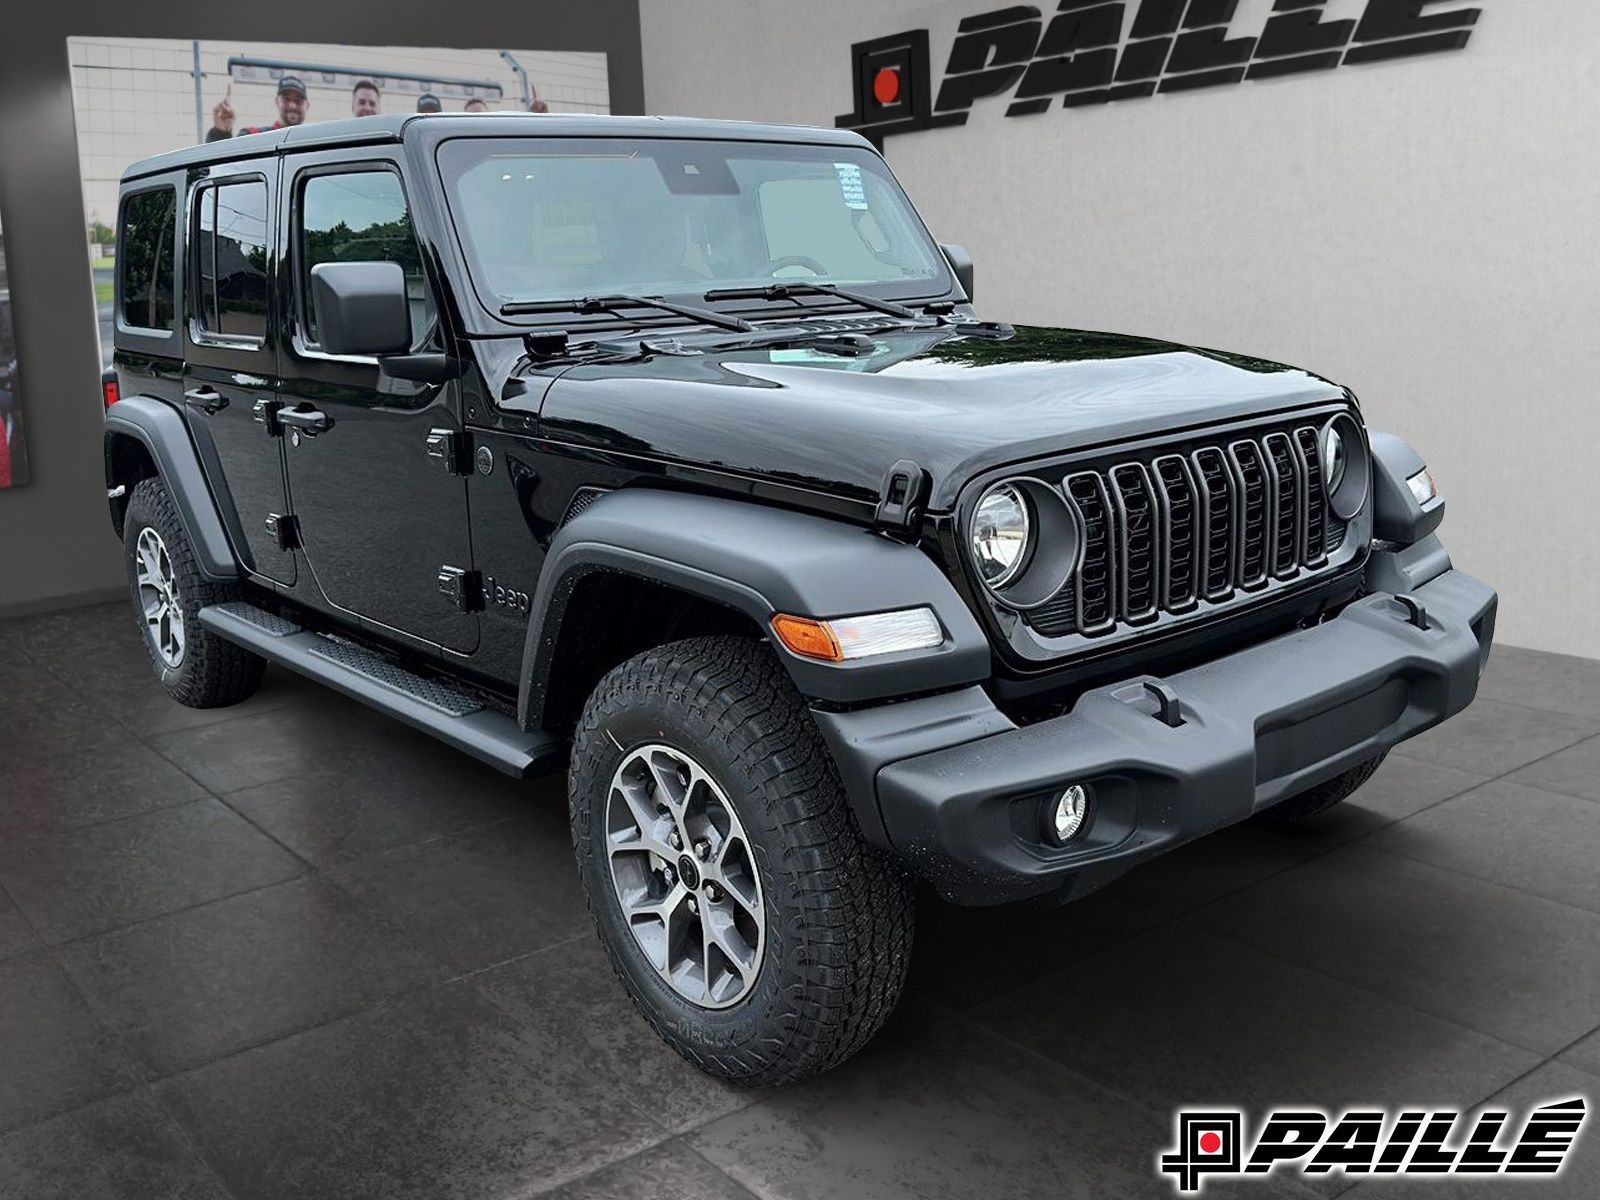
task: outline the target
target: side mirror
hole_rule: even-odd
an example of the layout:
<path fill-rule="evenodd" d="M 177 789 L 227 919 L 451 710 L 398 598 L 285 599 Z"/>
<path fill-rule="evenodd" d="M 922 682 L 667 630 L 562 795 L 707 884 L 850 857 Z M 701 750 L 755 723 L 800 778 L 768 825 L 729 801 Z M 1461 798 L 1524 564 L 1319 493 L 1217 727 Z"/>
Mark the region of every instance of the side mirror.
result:
<path fill-rule="evenodd" d="M 973 279 L 973 261 L 961 246 L 954 244 L 940 244 L 940 249 L 944 254 L 952 270 L 970 302 L 974 299 Z"/>
<path fill-rule="evenodd" d="M 410 348 L 410 311 L 403 268 L 392 261 L 332 262 L 317 264 L 311 271 L 312 292 L 317 319 L 320 348 L 329 354 L 373 356 L 407 352 Z"/>

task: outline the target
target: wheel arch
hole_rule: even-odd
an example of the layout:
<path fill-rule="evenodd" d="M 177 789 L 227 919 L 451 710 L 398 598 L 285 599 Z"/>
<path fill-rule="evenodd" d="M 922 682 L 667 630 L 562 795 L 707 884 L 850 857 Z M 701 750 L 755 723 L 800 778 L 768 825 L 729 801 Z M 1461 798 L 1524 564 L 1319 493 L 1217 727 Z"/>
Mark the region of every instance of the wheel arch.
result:
<path fill-rule="evenodd" d="M 121 495 L 110 495 L 111 519 L 118 536 L 122 536 L 128 493 L 145 478 L 159 477 L 172 497 L 202 573 L 209 581 L 228 582 L 241 578 L 239 564 L 181 414 L 163 401 L 147 396 L 130 396 L 119 401 L 106 412 L 104 439 L 105 472 L 108 495 L 124 487 Z"/>
<path fill-rule="evenodd" d="M 633 653 L 694 632 L 736 632 L 763 639 L 776 612 L 823 618 L 922 606 L 932 607 L 947 636 L 940 647 L 836 664 L 800 658 L 774 642 L 775 652 L 802 696 L 814 701 L 846 703 L 886 699 L 985 679 L 990 669 L 989 645 L 975 618 L 934 562 L 921 550 L 843 522 L 739 500 L 640 488 L 608 493 L 562 527 L 552 541 L 532 604 L 519 691 L 519 716 L 526 727 L 556 729 L 573 719 L 573 694 Z M 596 597 L 613 604 L 618 596 L 659 599 L 662 613 L 644 607 L 644 622 L 622 639 L 594 635 Z M 626 647 L 631 649 L 596 673 L 597 663 Z"/>

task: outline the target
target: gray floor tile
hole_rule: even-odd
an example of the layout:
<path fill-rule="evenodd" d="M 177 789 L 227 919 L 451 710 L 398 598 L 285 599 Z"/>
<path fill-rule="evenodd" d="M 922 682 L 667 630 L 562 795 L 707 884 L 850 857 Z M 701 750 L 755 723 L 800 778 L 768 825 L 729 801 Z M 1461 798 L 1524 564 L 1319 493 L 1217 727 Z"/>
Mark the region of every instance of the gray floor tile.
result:
<path fill-rule="evenodd" d="M 568 1047 L 540 1040 L 463 981 L 409 994 L 384 1007 L 261 1047 L 156 1084 L 158 1094 L 238 1200 L 368 1200 L 436 1200 L 440 1197 L 507 1196 L 554 1185 L 638 1152 L 667 1135 L 624 1099 L 633 1087 L 627 1078 L 599 1078 L 581 1069 Z"/>
<path fill-rule="evenodd" d="M 367 908 L 396 922 L 430 952 L 462 972 L 483 969 L 594 930 L 584 902 L 567 830 L 565 809 L 537 806 L 526 816 L 361 861 L 334 875 Z"/>
<path fill-rule="evenodd" d="M 639 1094 L 656 1100 L 655 1119 L 673 1131 L 687 1130 L 758 1100 L 759 1093 L 716 1080 L 696 1070 L 661 1040 L 633 1006 L 595 937 L 582 935 L 572 941 L 472 977 L 472 982 L 503 1009 L 533 1030 L 541 1042 L 568 1046 L 584 1070 L 600 1078 L 633 1079 Z"/>
<path fill-rule="evenodd" d="M 1600 1137 L 1596 1136 L 1595 1106 L 1600 1102 L 1600 1076 L 1590 1075 L 1557 1062 L 1544 1065 L 1497 1094 L 1486 1107 L 1512 1112 L 1516 1121 L 1522 1120 L 1533 1107 L 1583 1096 L 1588 1100 L 1589 1118 L 1568 1154 L 1559 1177 L 1542 1175 L 1517 1178 L 1502 1176 L 1388 1177 L 1365 1180 L 1344 1195 L 1350 1200 L 1475 1200 L 1486 1197 L 1526 1196 L 1527 1200 L 1591 1200 L 1600 1193 Z M 1505 1136 L 1508 1140 L 1517 1134 L 1515 1126 Z"/>
<path fill-rule="evenodd" d="M 334 695 L 317 697 L 316 702 L 302 703 L 217 721 L 181 731 L 151 735 L 150 744 L 218 795 L 310 773 L 341 757 L 377 753 L 420 735 L 372 710 Z"/>
<path fill-rule="evenodd" d="M 752 1194 L 702 1157 L 678 1141 L 673 1140 L 616 1165 L 602 1170 L 547 1194 L 551 1200 L 754 1200 Z"/>
<path fill-rule="evenodd" d="M 1246 824 L 1220 830 L 1142 864 L 1106 888 L 1105 893 L 1129 904 L 1152 918 L 1172 918 L 1295 866 L 1325 851 L 1324 847 L 1311 840 L 1291 839 L 1269 830 Z"/>
<path fill-rule="evenodd" d="M 99 1024 L 60 969 L 43 950 L 0 961 L 0 1093 L 0 1131 L 22 1126 L 135 1086 L 139 1076 L 114 1037 Z"/>
<path fill-rule="evenodd" d="M 59 751 L 29 763 L 12 762 L 8 781 L 27 803 L 0 808 L 0 837 L 66 830 L 170 807 L 206 796 L 204 788 L 146 745 L 131 741 L 77 752 Z"/>
<path fill-rule="evenodd" d="M 452 834 L 523 813 L 536 804 L 564 806 L 564 776 L 535 783 L 515 780 L 432 739 L 411 737 L 384 753 L 332 759 L 306 774 L 227 794 L 224 801 L 319 868 L 330 869 L 365 857 Z"/>
<path fill-rule="evenodd" d="M 1600 912 L 1600 865 L 1600 803 L 1501 781 L 1482 786 L 1374 834 L 1365 844 L 1595 911 Z"/>
<path fill-rule="evenodd" d="M 0 624 L 9 636 L 21 643 L 36 660 L 46 664 L 69 659 L 73 656 L 132 642 L 137 645 L 138 629 L 131 599 L 78 607 L 7 620 Z"/>
<path fill-rule="evenodd" d="M 1600 1024 L 1600 916 L 1406 858 L 1352 844 L 1195 913 L 1190 919 L 1204 927 L 1528 1049 L 1550 1054 Z"/>
<path fill-rule="evenodd" d="M 1002 993 L 1131 936 L 1165 918 L 1154 906 L 1141 906 L 1112 891 L 1101 891 L 1053 910 L 1033 911 L 1014 907 L 974 908 L 948 905 L 927 894 L 919 898 L 916 937 L 907 988 L 953 1008 L 965 1008 Z"/>
<path fill-rule="evenodd" d="M 1600 802 L 1600 737 L 1595 737 L 1533 763 L 1510 776 L 1512 781 L 1541 787 Z"/>
<path fill-rule="evenodd" d="M 247 1047 L 345 1016 L 384 998 L 444 978 L 448 969 L 414 948 L 406 939 L 365 919 L 342 893 L 312 876 L 176 913 L 67 946 L 61 962 L 101 1017 L 153 1077 L 193 1067 Z"/>
<path fill-rule="evenodd" d="M 4 891 L 0 889 L 0 961 L 36 947 L 39 943 L 26 919 Z"/>
<path fill-rule="evenodd" d="M 1563 1053 L 1560 1057 L 1561 1061 L 1600 1077 L 1600 1029 L 1578 1042 Z"/>
<path fill-rule="evenodd" d="M 1507 646 L 1495 646 L 1479 689 L 1483 697 L 1554 711 L 1600 717 L 1600 660 Z"/>
<path fill-rule="evenodd" d="M 259 690 L 243 701 L 232 706 L 200 709 L 187 707 L 173 700 L 163 688 L 135 631 L 129 635 L 131 645 L 52 665 L 54 670 L 70 685 L 76 685 L 95 698 L 101 710 L 124 727 L 143 736 L 178 731 L 270 711 L 301 700 L 316 686 L 293 673 L 270 668 Z"/>
<path fill-rule="evenodd" d="M 1538 1064 L 1538 1055 L 1183 923 L 1163 927 L 1054 973 L 973 1011 L 973 1018 L 1159 1113 L 1183 1104 L 1226 1103 L 1259 1110 L 1279 1104 L 1312 1103 L 1331 1108 L 1358 1104 L 1474 1102 Z"/>
<path fill-rule="evenodd" d="M 141 1091 L 111 1098 L 0 1137 L 0 1196 L 35 1200 L 229 1200 L 220 1182 L 186 1143 L 181 1132 L 148 1094 Z"/>
<path fill-rule="evenodd" d="M 751 1191 L 765 1198 L 832 1200 L 843 1195 L 926 1200 L 960 1197 L 1147 1197 L 1171 1200 L 1172 1188 L 1155 1170 L 1155 1159 L 1171 1137 L 1166 1122 L 964 1020 L 915 1003 L 902 1006 L 890 1025 L 861 1055 L 826 1075 L 801 1083 L 685 1137 L 690 1144 Z M 1207 1195 L 1272 1195 L 1273 1186 L 1252 1183 L 1248 1189 L 1208 1184 Z"/>
<path fill-rule="evenodd" d="M 304 870 L 300 862 L 215 799 L 206 800 L 60 834 L 34 835 L 0 841 L 0 881 L 45 941 L 54 943 L 92 934 L 291 878 Z"/>
<path fill-rule="evenodd" d="M 1600 733 L 1600 716 L 1541 711 L 1515 705 L 1479 698 L 1467 710 L 1396 748 L 1396 753 L 1488 777 L 1501 775 Z"/>

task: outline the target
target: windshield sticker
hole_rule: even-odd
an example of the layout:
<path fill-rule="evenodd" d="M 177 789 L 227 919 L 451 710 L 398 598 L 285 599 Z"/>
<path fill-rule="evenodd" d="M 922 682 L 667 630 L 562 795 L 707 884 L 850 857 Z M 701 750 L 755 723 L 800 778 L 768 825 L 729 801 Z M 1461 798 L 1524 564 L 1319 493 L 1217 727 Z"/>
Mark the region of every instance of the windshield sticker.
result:
<path fill-rule="evenodd" d="M 868 209 L 864 180 L 859 166 L 851 163 L 836 163 L 834 165 L 839 181 L 845 204 L 851 209 L 864 210 Z"/>

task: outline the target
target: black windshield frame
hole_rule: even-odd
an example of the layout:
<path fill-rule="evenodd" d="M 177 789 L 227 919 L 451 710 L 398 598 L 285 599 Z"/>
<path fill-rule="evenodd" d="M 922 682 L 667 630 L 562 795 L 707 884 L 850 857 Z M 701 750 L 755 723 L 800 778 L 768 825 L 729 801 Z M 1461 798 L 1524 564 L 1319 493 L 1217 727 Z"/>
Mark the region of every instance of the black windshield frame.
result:
<path fill-rule="evenodd" d="M 442 138 L 433 148 L 433 166 L 441 186 L 443 213 L 477 304 L 501 324 L 519 328 L 556 327 L 575 329 L 683 325 L 687 319 L 669 315 L 601 313 L 541 304 L 541 312 L 502 313 L 509 298 L 487 284 L 470 231 L 464 227 L 456 181 L 465 171 L 496 156 L 520 154 L 625 155 L 631 151 L 653 154 L 664 143 L 713 147 L 732 157 L 809 158 L 819 162 L 848 161 L 874 173 L 876 186 L 889 189 L 902 207 L 906 230 L 926 257 L 929 274 L 905 280 L 856 282 L 850 288 L 886 301 L 914 305 L 961 298 L 959 287 L 945 255 L 883 159 L 871 149 L 828 142 L 786 142 L 721 138 L 575 137 L 499 137 L 459 136 Z M 686 282 L 681 290 L 652 289 L 663 298 L 715 308 L 721 314 L 759 317 L 804 316 L 808 309 L 840 310 L 855 307 L 846 299 L 817 293 L 814 304 L 760 298 L 706 305 L 701 296 L 719 286 L 718 279 Z"/>

